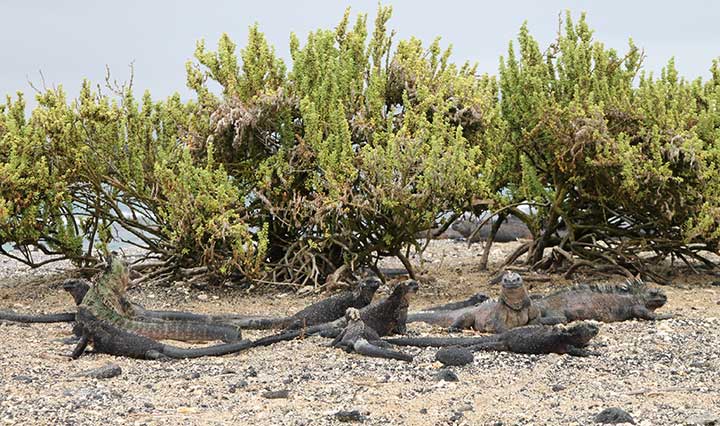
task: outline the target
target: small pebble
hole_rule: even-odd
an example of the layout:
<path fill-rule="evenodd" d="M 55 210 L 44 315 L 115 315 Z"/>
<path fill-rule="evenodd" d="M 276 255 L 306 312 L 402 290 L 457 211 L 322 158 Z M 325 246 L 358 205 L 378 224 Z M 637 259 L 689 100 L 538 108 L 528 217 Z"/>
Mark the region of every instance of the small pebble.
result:
<path fill-rule="evenodd" d="M 263 393 L 262 396 L 263 397 L 267 399 L 285 399 L 289 397 L 289 390 L 285 389 L 284 390 L 272 391 L 268 391 Z"/>
<path fill-rule="evenodd" d="M 458 382 L 459 380 L 458 376 L 451 370 L 447 369 L 440 369 L 436 375 L 436 379 L 440 381 L 454 382 Z"/>
<path fill-rule="evenodd" d="M 346 411 L 342 410 L 344 411 L 339 411 L 334 414 L 335 419 L 341 422 L 364 422 L 364 416 L 357 410 Z"/>

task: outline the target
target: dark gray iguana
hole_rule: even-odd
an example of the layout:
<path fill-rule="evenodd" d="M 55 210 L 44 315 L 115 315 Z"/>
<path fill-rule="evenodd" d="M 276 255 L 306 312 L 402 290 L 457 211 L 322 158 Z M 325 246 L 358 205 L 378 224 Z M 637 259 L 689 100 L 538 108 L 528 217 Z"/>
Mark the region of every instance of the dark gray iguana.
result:
<path fill-rule="evenodd" d="M 405 334 L 410 296 L 418 291 L 418 283 L 414 280 L 407 280 L 397 284 L 390 295 L 386 298 L 360 309 L 360 315 L 363 322 L 377 332 L 379 336 L 385 336 L 393 334 Z M 273 335 L 261 338 L 253 342 L 253 346 L 266 346 L 277 342 L 291 340 L 306 335 L 318 334 L 327 337 L 336 337 L 348 323 L 344 317 L 334 321 L 304 328 L 297 330 L 289 330 Z"/>
<path fill-rule="evenodd" d="M 374 357 L 401 360 L 411 362 L 414 356 L 387 348 L 391 345 L 381 340 L 377 332 L 365 324 L 361 318 L 360 310 L 353 308 L 348 308 L 345 315 L 345 320 L 348 324 L 333 341 L 330 346 L 342 348 L 347 352 L 355 352 L 362 355 Z"/>
<path fill-rule="evenodd" d="M 489 298 L 486 294 L 482 293 L 477 293 L 464 300 L 454 302 L 450 302 L 445 304 L 439 305 L 423 308 L 422 312 L 431 311 L 447 311 L 461 309 L 466 307 L 470 307 L 475 306 L 489 300 Z"/>
<path fill-rule="evenodd" d="M 49 314 L 29 314 L 17 313 L 10 311 L 0 311 L 0 320 L 24 323 L 44 323 L 75 322 L 76 312 L 68 312 Z M 64 281 L 62 287 L 72 295 L 76 305 L 79 304 L 90 286 L 89 282 L 83 279 L 69 279 Z"/>
<path fill-rule="evenodd" d="M 198 321 L 213 322 L 231 324 L 242 329 L 274 329 L 278 328 L 299 329 L 303 327 L 320 324 L 342 318 L 347 308 L 361 308 L 370 304 L 376 291 L 382 282 L 374 276 L 361 281 L 353 290 L 344 291 L 321 300 L 306 307 L 293 315 L 285 317 L 252 316 L 231 314 L 223 315 L 201 315 L 187 312 L 167 311 L 150 311 L 136 305 L 136 311 L 139 316 L 169 320 L 182 320 L 186 319 Z"/>
<path fill-rule="evenodd" d="M 470 337 L 402 337 L 383 340 L 397 346 L 436 347 L 458 346 L 465 347 L 473 351 L 503 351 L 527 354 L 547 354 L 551 353 L 566 354 L 576 356 L 586 356 L 594 354 L 586 349 L 591 339 L 599 333 L 599 326 L 592 322 L 582 322 L 569 325 L 559 325 L 553 326 L 533 325 L 514 328 L 502 333 L 488 336 Z"/>
<path fill-rule="evenodd" d="M 481 332 L 500 333 L 512 328 L 530 324 L 540 323 L 540 310 L 534 306 L 523 284 L 522 278 L 514 272 L 506 272 L 501 279 L 501 292 L 499 300 L 488 300 L 478 305 L 455 310 L 442 311 L 415 312 L 408 315 L 408 322 L 415 322 L 419 321 L 452 329 L 473 329 Z"/>
<path fill-rule="evenodd" d="M 650 288 L 640 281 L 635 281 L 620 285 L 581 285 L 561 290 L 544 297 L 533 299 L 533 304 L 539 308 L 543 317 L 565 323 L 580 320 L 594 320 L 604 322 L 622 321 L 636 318 L 648 320 L 663 319 L 669 318 L 671 315 L 658 315 L 653 311 L 665 305 L 667 297 L 661 290 Z"/>

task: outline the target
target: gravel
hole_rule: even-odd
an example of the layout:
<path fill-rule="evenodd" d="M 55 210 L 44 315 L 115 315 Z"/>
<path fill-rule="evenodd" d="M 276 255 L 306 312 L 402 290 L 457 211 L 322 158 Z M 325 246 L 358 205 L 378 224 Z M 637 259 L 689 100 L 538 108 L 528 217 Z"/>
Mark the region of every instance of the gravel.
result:
<path fill-rule="evenodd" d="M 70 324 L 0 324 L 3 348 L 0 352 L 0 424 L 32 425 L 37 424 L 88 425 L 100 424 L 195 425 L 251 424 L 256 425 L 331 425 L 344 423 L 338 412 L 359 413 L 363 425 L 405 424 L 410 425 L 460 424 L 476 425 L 585 425 L 594 423 L 595 416 L 607 407 L 619 407 L 631 414 L 637 425 L 714 424 L 720 415 L 720 289 L 704 276 L 678 276 L 674 286 L 664 288 L 669 298 L 668 306 L 659 311 L 677 314 L 673 319 L 655 322 L 631 321 L 603 325 L 591 348 L 601 355 L 584 359 L 561 355 L 528 355 L 488 352 L 477 353 L 472 363 L 449 370 L 435 360 L 437 349 L 407 349 L 417 357 L 410 363 L 364 357 L 325 346 L 329 340 L 317 337 L 277 344 L 230 356 L 176 361 L 142 361 L 92 353 L 72 362 L 68 356 L 73 347 L 59 342 L 71 333 Z M 204 287 L 205 301 L 185 283 L 168 287 L 148 286 L 130 291 L 129 298 L 154 309 L 178 309 L 199 311 L 288 314 L 322 296 L 317 294 L 297 300 L 288 293 L 249 294 L 226 287 Z M 486 284 L 489 274 L 474 270 L 481 248 L 450 241 L 433 242 L 428 249 L 431 274 L 424 277 L 414 308 L 461 299 L 481 290 L 496 296 L 498 288 Z M 20 270 L 5 259 L 0 259 L 0 308 L 28 312 L 60 312 L 72 309 L 71 298 L 52 285 L 50 276 L 64 271 L 47 266 L 35 271 Z M 109 364 L 116 364 L 123 374 L 108 380 L 92 379 L 79 374 Z M 568 282 L 554 276 L 550 282 L 532 281 L 532 292 L 543 293 Z M 442 334 L 442 330 L 422 324 L 409 324 L 410 335 Z M 287 390 L 287 398 L 268 399 L 265 394 Z M 502 252 L 513 251 L 517 243 L 494 245 Z M 492 252 L 491 261 L 498 262 L 502 255 Z M 250 339 L 266 332 L 247 332 Z"/>
<path fill-rule="evenodd" d="M 111 363 L 98 368 L 91 369 L 83 372 L 79 373 L 79 376 L 89 377 L 97 379 L 108 379 L 113 378 L 119 376 L 122 372 L 121 367 L 116 364 Z"/>
<path fill-rule="evenodd" d="M 631 415 L 626 411 L 620 408 L 615 407 L 611 407 L 603 410 L 595 416 L 595 422 L 603 424 L 620 424 L 624 423 L 635 424 L 635 422 Z"/>

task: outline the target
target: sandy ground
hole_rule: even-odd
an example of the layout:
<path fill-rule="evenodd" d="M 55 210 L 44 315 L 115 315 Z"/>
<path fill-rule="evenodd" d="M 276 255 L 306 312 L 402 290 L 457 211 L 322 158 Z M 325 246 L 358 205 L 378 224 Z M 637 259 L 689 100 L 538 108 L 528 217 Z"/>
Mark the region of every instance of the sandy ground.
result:
<path fill-rule="evenodd" d="M 142 361 L 92 354 L 73 362 L 67 356 L 72 348 L 58 341 L 70 335 L 70 324 L 30 325 L 0 323 L 0 423 L 21 425 L 38 424 L 83 425 L 87 424 L 182 425 L 332 425 L 350 419 L 337 415 L 338 411 L 359 411 L 361 424 L 434 425 L 583 425 L 593 423 L 594 416 L 605 408 L 618 407 L 630 413 L 638 425 L 687 424 L 696 420 L 720 420 L 720 289 L 714 276 L 678 275 L 672 286 L 664 287 L 670 302 L 659 311 L 677 314 L 674 319 L 656 322 L 632 321 L 603 325 L 592 346 L 601 356 L 584 358 L 555 355 L 533 356 L 502 353 L 477 353 L 473 365 L 451 369 L 460 381 L 438 380 L 441 365 L 434 361 L 435 349 L 409 350 L 418 355 L 412 363 L 365 358 L 326 347 L 328 341 L 318 337 L 283 343 L 231 356 L 181 361 Z M 319 294 L 299 299 L 288 293 L 255 295 L 227 288 L 211 288 L 200 292 L 180 283 L 172 288 L 154 286 L 131 290 L 130 298 L 149 307 L 201 311 L 288 314 L 323 296 Z M 496 296 L 497 288 L 487 284 L 489 274 L 477 270 L 480 246 L 445 240 L 432 242 L 425 256 L 427 273 L 413 308 L 466 297 L 480 290 Z M 59 312 L 73 309 L 70 297 L 53 285 L 64 265 L 53 266 L 30 272 L 5 259 L 0 259 L 0 308 L 26 312 Z M 122 368 L 122 375 L 107 380 L 82 377 L 78 373 L 113 362 Z M 533 293 L 545 293 L 570 282 L 555 276 L 527 282 Z M 496 244 L 490 263 L 495 266 L 517 243 Z M 410 324 L 410 334 L 441 332 L 428 326 Z M 288 398 L 269 399 L 265 392 L 287 390 Z M 247 333 L 249 337 L 259 336 L 261 332 Z"/>

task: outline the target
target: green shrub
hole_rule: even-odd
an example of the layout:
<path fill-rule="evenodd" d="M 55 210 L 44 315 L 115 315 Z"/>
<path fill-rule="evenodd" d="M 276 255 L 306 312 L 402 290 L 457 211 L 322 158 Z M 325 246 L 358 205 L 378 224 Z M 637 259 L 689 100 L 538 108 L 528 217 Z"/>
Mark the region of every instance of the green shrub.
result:
<path fill-rule="evenodd" d="M 556 245 L 587 260 L 613 264 L 634 271 L 649 272 L 638 255 L 645 251 L 652 251 L 660 258 L 670 255 L 696 255 L 699 250 L 717 248 L 718 203 L 716 186 L 718 142 L 714 108 L 714 83 L 688 82 L 678 77 L 672 60 L 658 79 L 641 72 L 642 53 L 631 41 L 627 52 L 622 55 L 594 40 L 583 15 L 578 23 L 573 23 L 568 12 L 564 33 L 543 53 L 524 25 L 518 39 L 520 55 L 516 56 L 512 43 L 507 58 L 501 61 L 502 112 L 509 129 L 509 143 L 518 154 L 511 160 L 515 171 L 511 184 L 515 199 L 539 201 L 544 205 L 538 212 L 538 234 L 529 256 L 530 263 L 540 262 L 545 246 Z M 567 236 L 560 239 L 555 234 L 560 225 L 567 229 Z"/>
<path fill-rule="evenodd" d="M 236 44 L 224 34 L 213 52 L 201 40 L 186 68 L 188 85 L 198 98 L 184 104 L 177 95 L 157 102 L 147 93 L 138 101 L 129 85 L 106 84 L 104 92 L 84 82 L 78 100 L 68 101 L 61 87 L 38 94 L 38 106 L 27 119 L 21 96 L 0 109 L 0 244 L 15 243 L 20 252 L 2 252 L 36 266 L 30 247 L 85 265 L 93 262 L 98 250 L 106 252 L 118 228 L 134 237 L 128 241 L 160 260 L 161 268 L 147 276 L 162 279 L 200 269 L 218 277 L 275 283 L 321 284 L 336 271 L 375 265 L 380 256 L 397 256 L 409 267 L 407 252 L 418 245 L 417 233 L 451 221 L 451 214 L 492 210 L 502 215 L 512 212 L 525 221 L 537 238 L 526 246 L 529 264 L 542 269 L 605 265 L 628 274 L 640 272 L 660 280 L 648 265 L 669 256 L 712 263 L 701 255 L 703 250 L 717 251 L 720 234 L 720 68 L 716 60 L 708 82 L 683 80 L 671 60 L 658 78 L 642 71 L 643 54 L 631 41 L 626 52 L 619 53 L 595 40 L 583 16 L 575 23 L 567 16 L 563 33 L 543 51 L 524 25 L 506 57 L 501 59 L 498 78 L 477 74 L 476 66 L 451 62 L 451 48 L 442 48 L 438 39 L 428 46 L 414 38 L 396 42 L 387 27 L 391 9 L 380 6 L 371 32 L 364 14 L 351 23 L 349 10 L 334 30 L 314 30 L 303 42 L 291 34 L 289 46 L 293 66 L 284 65 L 257 26 L 251 27 L 247 45 L 236 54 Z M 521 203 L 533 206 L 530 213 L 517 208 Z"/>

